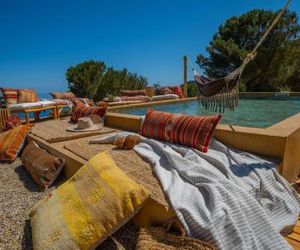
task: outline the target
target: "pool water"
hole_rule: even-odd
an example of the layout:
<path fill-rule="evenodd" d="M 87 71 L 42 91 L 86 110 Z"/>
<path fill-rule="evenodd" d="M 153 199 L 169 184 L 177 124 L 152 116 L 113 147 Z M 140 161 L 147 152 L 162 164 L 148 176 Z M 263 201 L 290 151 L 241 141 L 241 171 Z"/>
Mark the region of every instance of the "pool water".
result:
<path fill-rule="evenodd" d="M 269 98 L 246 98 L 240 99 L 239 106 L 233 111 L 225 111 L 225 112 L 220 123 L 227 124 L 251 127 L 257 127 L 266 128 L 287 118 L 295 114 L 300 112 L 300 97 L 278 97 L 274 96 Z M 152 108 L 156 110 L 174 113 L 181 113 L 191 115 L 203 115 L 214 114 L 214 112 L 207 111 L 201 106 L 199 106 L 197 101 L 190 101 L 186 102 L 158 105 L 151 105 Z M 146 111 L 151 107 L 142 107 L 129 109 L 121 109 L 117 112 L 138 115 L 145 115 Z"/>

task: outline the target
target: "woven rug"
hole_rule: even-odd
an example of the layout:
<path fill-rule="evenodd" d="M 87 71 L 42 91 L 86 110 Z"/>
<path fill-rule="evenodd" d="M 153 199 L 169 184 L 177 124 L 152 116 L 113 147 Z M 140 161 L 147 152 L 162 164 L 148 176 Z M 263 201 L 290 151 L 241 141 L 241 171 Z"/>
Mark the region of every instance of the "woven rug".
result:
<path fill-rule="evenodd" d="M 83 158 L 88 160 L 92 157 L 98 153 L 102 151 L 109 151 L 117 164 L 117 166 L 123 170 L 127 175 L 139 184 L 143 186 L 149 190 L 151 194 L 151 198 L 167 208 L 170 208 L 163 191 L 158 180 L 154 175 L 151 166 L 140 157 L 135 151 L 131 150 L 123 150 L 115 149 L 115 146 L 110 144 L 89 144 L 89 140 L 96 137 L 86 138 L 79 139 L 75 141 L 65 143 L 64 147 L 70 151 Z M 97 138 L 102 137 L 98 136 Z"/>
<path fill-rule="evenodd" d="M 95 249 L 98 250 L 125 250 L 123 249 L 130 250 L 135 250 L 136 248 L 137 243 L 137 239 L 140 228 L 132 224 L 128 223 L 125 225 L 110 237 L 99 246 Z"/>
<path fill-rule="evenodd" d="M 63 118 L 59 120 L 52 120 L 35 124 L 35 125 L 31 132 L 32 134 L 41 138 L 51 143 L 64 141 L 91 136 L 95 135 L 104 134 L 116 131 L 115 129 L 104 127 L 100 130 L 96 131 L 82 132 L 70 132 L 65 129 L 69 127 L 73 124 L 69 122 L 69 118 Z"/>

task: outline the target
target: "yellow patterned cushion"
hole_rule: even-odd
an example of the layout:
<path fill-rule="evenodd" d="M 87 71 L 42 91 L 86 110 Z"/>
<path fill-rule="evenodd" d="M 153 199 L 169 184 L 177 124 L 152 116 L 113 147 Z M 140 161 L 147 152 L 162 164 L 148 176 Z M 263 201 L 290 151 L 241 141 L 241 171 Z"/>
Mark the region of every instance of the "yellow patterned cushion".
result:
<path fill-rule="evenodd" d="M 142 206 L 149 196 L 149 192 L 128 177 L 118 168 L 108 152 L 102 152 L 92 158 L 71 178 L 41 202 L 30 214 L 31 220 L 33 244 L 34 249 L 91 249 L 102 243 L 108 236 L 112 234 L 131 219 L 138 211 Z"/>

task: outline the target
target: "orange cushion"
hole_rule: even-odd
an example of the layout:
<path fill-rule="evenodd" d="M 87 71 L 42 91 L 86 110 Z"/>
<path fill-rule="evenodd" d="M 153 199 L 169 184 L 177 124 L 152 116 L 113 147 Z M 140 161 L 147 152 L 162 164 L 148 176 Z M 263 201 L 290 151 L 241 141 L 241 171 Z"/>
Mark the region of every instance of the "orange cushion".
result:
<path fill-rule="evenodd" d="M 74 93 L 70 92 L 53 92 L 51 93 L 50 93 L 53 98 L 56 99 L 69 99 L 76 98 L 76 95 Z"/>
<path fill-rule="evenodd" d="M 30 131 L 32 127 L 32 125 L 23 125 L 14 128 L 8 131 L 6 131 L 0 134 L 0 146 L 1 144 L 0 151 L 0 160 L 3 161 L 14 161 L 17 157 L 24 144 L 27 135 Z"/>
<path fill-rule="evenodd" d="M 88 107 L 82 104 L 78 104 L 80 105 L 77 105 L 72 113 L 71 117 L 71 121 L 73 122 L 77 122 L 79 118 L 84 117 L 86 117 L 92 114 L 100 115 L 99 116 L 103 119 L 106 113 L 107 105 L 99 107 Z"/>
<path fill-rule="evenodd" d="M 195 148 L 203 152 L 207 152 L 211 138 L 212 137 L 216 127 L 222 116 L 220 114 L 213 116 L 193 116 L 178 114 L 174 114 L 163 112 L 157 111 L 150 109 L 147 113 L 142 128 L 142 135 L 147 137 L 154 138 L 165 141 L 173 143 L 180 144 L 191 147 Z"/>
<path fill-rule="evenodd" d="M 35 102 L 39 101 L 39 99 L 35 90 L 27 89 L 20 89 L 18 92 L 18 103 L 28 103 Z"/>

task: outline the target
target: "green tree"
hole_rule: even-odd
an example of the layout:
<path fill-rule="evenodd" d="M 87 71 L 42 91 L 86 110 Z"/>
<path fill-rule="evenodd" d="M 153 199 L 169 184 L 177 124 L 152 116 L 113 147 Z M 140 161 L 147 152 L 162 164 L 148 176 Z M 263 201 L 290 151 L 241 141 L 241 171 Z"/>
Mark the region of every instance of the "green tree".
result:
<path fill-rule="evenodd" d="M 67 70 L 66 74 L 70 90 L 79 96 L 83 97 L 87 97 L 97 101 L 101 100 L 108 95 L 111 95 L 115 96 L 119 94 L 121 89 L 141 89 L 147 87 L 147 80 L 146 78 L 130 72 L 125 68 L 121 70 L 116 70 L 112 67 L 107 67 L 103 62 L 99 61 L 86 61 L 73 67 L 71 67 Z"/>
<path fill-rule="evenodd" d="M 68 82 L 69 89 L 78 96 L 83 97 L 94 98 L 95 91 L 97 90 L 99 81 L 102 78 L 106 71 L 106 67 L 104 62 L 98 61 L 90 60 L 79 64 L 73 67 L 73 66 L 68 68 L 66 73 L 66 77 Z"/>
<path fill-rule="evenodd" d="M 292 83 L 288 79 L 292 80 L 300 66 L 299 63 L 299 43 L 295 42 L 299 37 L 300 28 L 296 13 L 287 11 L 280 20 L 259 49 L 254 60 L 247 65 L 242 76 L 241 89 L 245 91 L 276 91 L 285 86 Z M 246 56 L 256 45 L 277 14 L 277 12 L 254 9 L 238 17 L 232 17 L 228 19 L 221 25 L 206 49 L 208 53 L 207 57 L 201 54 L 197 58 L 197 62 L 207 75 L 212 78 L 219 78 L 224 76 L 235 69 L 240 66 L 243 60 Z"/>
<path fill-rule="evenodd" d="M 187 96 L 190 97 L 195 97 L 197 93 L 196 85 L 195 81 L 188 81 L 187 86 Z M 183 83 L 181 86 L 181 89 L 185 88 L 184 87 Z"/>

